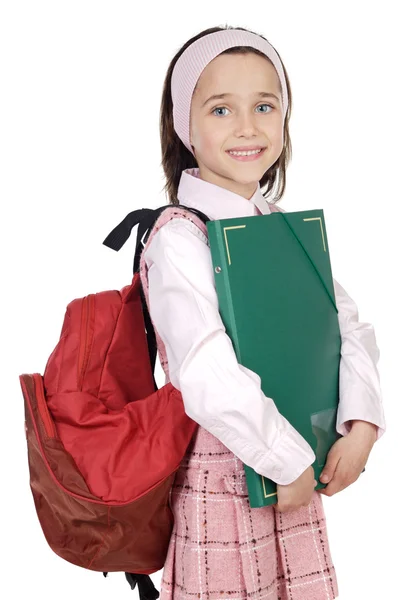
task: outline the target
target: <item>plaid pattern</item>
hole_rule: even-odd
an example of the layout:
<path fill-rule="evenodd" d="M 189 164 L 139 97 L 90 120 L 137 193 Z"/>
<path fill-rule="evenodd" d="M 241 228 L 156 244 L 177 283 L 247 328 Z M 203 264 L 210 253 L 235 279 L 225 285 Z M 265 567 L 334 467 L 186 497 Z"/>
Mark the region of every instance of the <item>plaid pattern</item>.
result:
<path fill-rule="evenodd" d="M 334 600 L 338 598 L 338 587 L 329 547 L 326 524 L 321 495 L 316 491 L 309 506 L 290 513 L 278 513 L 273 506 L 252 509 L 250 507 L 243 463 L 220 441 L 200 425 L 176 474 L 170 494 L 170 504 L 174 517 L 174 525 L 161 580 L 160 600 L 192 600 L 196 598 L 208 600 Z M 164 211 L 157 221 L 147 241 L 146 248 L 159 228 L 172 218 L 180 217 L 191 219 L 206 236 L 207 228 L 197 216 L 176 206 Z M 162 340 L 155 329 L 160 362 L 169 382 L 168 360 Z M 147 272 L 144 249 L 141 255 L 140 274 L 149 312 Z M 278 210 L 270 204 L 271 211 Z"/>
<path fill-rule="evenodd" d="M 170 495 L 170 502 L 175 520 L 171 539 L 161 581 L 160 600 L 187 600 L 204 597 L 209 600 L 229 599 L 276 600 L 335 600 L 338 594 L 337 580 L 329 549 L 324 511 L 321 496 L 315 491 L 310 506 L 290 513 L 279 513 L 272 507 L 250 508 L 243 463 L 216 438 L 200 426 L 177 473 Z"/>

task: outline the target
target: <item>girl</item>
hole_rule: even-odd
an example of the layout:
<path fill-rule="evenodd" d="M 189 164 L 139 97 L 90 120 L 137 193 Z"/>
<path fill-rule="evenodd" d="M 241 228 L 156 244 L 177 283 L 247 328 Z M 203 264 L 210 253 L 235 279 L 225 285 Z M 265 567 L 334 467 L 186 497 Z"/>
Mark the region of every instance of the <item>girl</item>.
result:
<path fill-rule="evenodd" d="M 186 600 L 204 597 L 210 599 L 331 600 L 338 597 L 336 576 L 330 553 L 321 495 L 314 490 L 313 449 L 278 411 L 272 399 L 263 395 L 259 375 L 239 364 L 219 313 L 212 265 L 206 230 L 187 212 L 179 213 L 151 232 L 140 261 L 145 264 L 146 297 L 154 328 L 164 351 L 162 362 L 168 380 L 181 391 L 186 413 L 200 425 L 176 476 L 170 499 L 175 522 L 161 583 L 161 600 Z M 289 79 L 278 54 L 264 37 L 242 28 L 216 27 L 204 31 L 188 41 L 174 57 L 167 72 L 161 106 L 162 161 L 170 204 L 197 208 L 214 220 L 271 213 L 266 197 L 275 192 L 275 202 L 284 195 L 286 168 L 291 156 L 289 129 L 291 98 Z M 336 428 L 342 436 L 330 451 L 322 480 L 330 482 L 323 492 L 330 496 L 354 482 L 362 471 L 374 442 L 386 431 L 377 367 L 379 353 L 372 325 L 358 322 L 357 307 L 338 282 L 334 282 L 342 340 L 340 379 L 340 400 Z M 251 510 L 243 463 L 278 483 L 278 505 Z"/>

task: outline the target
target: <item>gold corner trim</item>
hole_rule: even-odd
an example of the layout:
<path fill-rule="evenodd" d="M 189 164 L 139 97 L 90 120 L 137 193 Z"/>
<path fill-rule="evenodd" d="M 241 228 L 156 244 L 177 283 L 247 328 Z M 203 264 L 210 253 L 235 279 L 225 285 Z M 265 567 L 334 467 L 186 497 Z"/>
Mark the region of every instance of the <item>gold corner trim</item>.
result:
<path fill-rule="evenodd" d="M 264 494 L 264 498 L 272 497 L 277 495 L 277 492 L 272 492 L 274 493 L 267 494 L 265 483 L 265 478 L 264 476 L 260 476 L 262 477 L 263 490 Z"/>
<path fill-rule="evenodd" d="M 324 235 L 322 219 L 319 217 L 315 217 L 317 218 L 304 218 L 303 221 L 314 221 L 319 220 L 322 237 L 324 251 L 326 252 L 325 239 Z"/>
<path fill-rule="evenodd" d="M 319 221 L 319 224 L 321 228 L 322 239 L 323 247 L 324 252 L 326 252 L 325 239 L 325 237 L 323 233 L 323 228 L 322 221 L 321 217 L 312 217 L 309 219 L 303 219 L 303 221 Z"/>
<path fill-rule="evenodd" d="M 229 248 L 227 236 L 227 230 L 238 229 L 245 228 L 246 226 L 247 225 L 242 225 L 240 226 L 236 226 L 224 227 L 224 235 L 227 252 L 228 258 L 228 262 L 230 266 L 231 264 L 231 262 Z"/>

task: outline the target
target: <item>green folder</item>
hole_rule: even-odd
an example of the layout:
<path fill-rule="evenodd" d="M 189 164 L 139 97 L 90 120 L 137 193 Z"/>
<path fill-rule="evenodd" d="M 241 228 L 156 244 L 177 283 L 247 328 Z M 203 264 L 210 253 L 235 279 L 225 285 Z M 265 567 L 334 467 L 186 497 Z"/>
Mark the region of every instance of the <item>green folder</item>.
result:
<path fill-rule="evenodd" d="M 260 376 L 262 392 L 274 400 L 279 412 L 291 423 L 313 448 L 316 458 L 313 467 L 318 482 L 330 448 L 340 436 L 336 430 L 336 420 L 339 397 L 339 375 L 341 340 L 323 210 L 308 210 L 286 213 L 276 212 L 264 215 L 209 221 L 207 226 L 220 314 L 235 351 L 239 363 Z M 266 506 L 277 503 L 276 484 L 244 464 L 251 508 Z M 324 488 L 325 484 L 318 483 L 317 489 Z"/>

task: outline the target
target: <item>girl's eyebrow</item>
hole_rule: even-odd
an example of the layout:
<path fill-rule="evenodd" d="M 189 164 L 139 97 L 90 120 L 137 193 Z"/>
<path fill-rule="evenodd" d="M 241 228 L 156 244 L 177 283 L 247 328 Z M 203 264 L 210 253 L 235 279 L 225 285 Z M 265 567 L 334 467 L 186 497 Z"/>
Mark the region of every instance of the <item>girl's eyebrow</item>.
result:
<path fill-rule="evenodd" d="M 233 94 L 229 93 L 224 93 L 220 94 L 215 94 L 211 96 L 202 104 L 202 108 L 209 102 L 213 100 L 223 99 L 227 97 L 233 96 Z M 268 97 L 272 97 L 273 98 L 278 102 L 279 102 L 279 98 L 274 94 L 269 92 L 258 92 L 256 95 L 262 98 Z"/>

